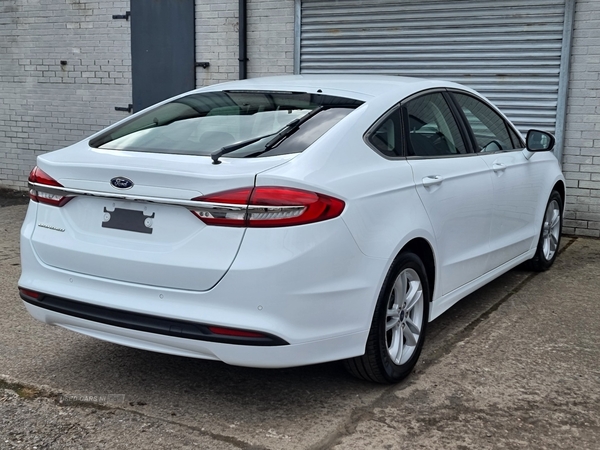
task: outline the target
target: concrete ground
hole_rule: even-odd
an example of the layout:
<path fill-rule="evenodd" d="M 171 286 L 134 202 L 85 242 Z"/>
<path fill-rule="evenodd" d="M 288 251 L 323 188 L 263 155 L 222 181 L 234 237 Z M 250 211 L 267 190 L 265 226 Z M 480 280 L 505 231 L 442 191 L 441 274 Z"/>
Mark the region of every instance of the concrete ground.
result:
<path fill-rule="evenodd" d="M 219 363 L 145 352 L 103 342 L 35 321 L 25 311 L 16 291 L 19 273 L 18 230 L 25 213 L 24 205 L 4 206 L 0 202 L 0 449 L 110 448 L 187 449 L 600 449 L 600 240 L 564 237 L 561 253 L 551 271 L 535 274 L 515 269 L 465 299 L 431 324 L 419 366 L 409 378 L 395 386 L 372 385 L 350 378 L 338 363 L 281 370 L 263 370 L 234 367 Z"/>

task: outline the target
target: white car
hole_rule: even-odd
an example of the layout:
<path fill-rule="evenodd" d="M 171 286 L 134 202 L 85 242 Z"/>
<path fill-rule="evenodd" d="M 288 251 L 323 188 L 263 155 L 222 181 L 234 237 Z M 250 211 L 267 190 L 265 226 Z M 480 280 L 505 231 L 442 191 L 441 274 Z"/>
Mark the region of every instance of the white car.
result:
<path fill-rule="evenodd" d="M 289 76 L 238 81 L 195 90 L 148 108 L 72 146 L 40 156 L 29 178 L 31 201 L 21 233 L 22 274 L 18 285 L 27 310 L 37 319 L 110 342 L 148 350 L 253 367 L 276 368 L 342 360 L 353 375 L 377 382 L 397 382 L 409 373 L 419 357 L 428 324 L 463 297 L 526 260 L 534 270 L 546 270 L 557 257 L 566 185 L 556 158 L 551 152 L 555 138 L 543 131 L 530 131 L 526 141 L 500 111 L 471 89 L 449 82 L 397 77 L 341 76 Z"/>

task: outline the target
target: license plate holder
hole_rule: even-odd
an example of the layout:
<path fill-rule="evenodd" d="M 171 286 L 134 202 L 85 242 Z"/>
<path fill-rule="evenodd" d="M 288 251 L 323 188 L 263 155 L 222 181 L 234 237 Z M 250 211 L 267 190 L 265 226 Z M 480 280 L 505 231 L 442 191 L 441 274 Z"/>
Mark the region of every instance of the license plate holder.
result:
<path fill-rule="evenodd" d="M 119 208 L 115 207 L 113 211 L 109 211 L 106 207 L 104 207 L 102 227 L 107 228 L 140 233 L 152 234 L 153 230 L 152 226 L 155 216 L 154 211 L 151 215 L 147 215 L 142 211 Z"/>

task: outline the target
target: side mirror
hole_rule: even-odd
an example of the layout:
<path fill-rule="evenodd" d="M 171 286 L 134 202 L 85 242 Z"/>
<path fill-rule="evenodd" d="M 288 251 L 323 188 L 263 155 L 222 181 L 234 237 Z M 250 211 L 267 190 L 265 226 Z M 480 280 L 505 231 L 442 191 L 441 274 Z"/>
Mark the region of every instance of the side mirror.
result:
<path fill-rule="evenodd" d="M 542 131 L 533 129 L 528 131 L 526 139 L 526 147 L 528 151 L 533 152 L 545 151 L 549 151 L 553 150 L 555 143 L 555 139 L 553 135 L 549 133 Z"/>

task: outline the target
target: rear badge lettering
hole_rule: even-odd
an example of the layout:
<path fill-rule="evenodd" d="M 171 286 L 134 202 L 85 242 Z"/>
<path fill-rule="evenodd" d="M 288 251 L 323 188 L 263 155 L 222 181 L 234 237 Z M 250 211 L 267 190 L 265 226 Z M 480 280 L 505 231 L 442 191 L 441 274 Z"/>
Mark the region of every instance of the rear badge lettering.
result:
<path fill-rule="evenodd" d="M 66 230 L 63 228 L 55 227 L 53 226 L 41 223 L 37 226 L 40 227 L 56 231 L 60 232 L 64 232 Z"/>
<path fill-rule="evenodd" d="M 134 183 L 129 179 L 125 177 L 115 177 L 110 180 L 110 184 L 114 187 L 118 189 L 131 189 L 134 185 Z"/>

